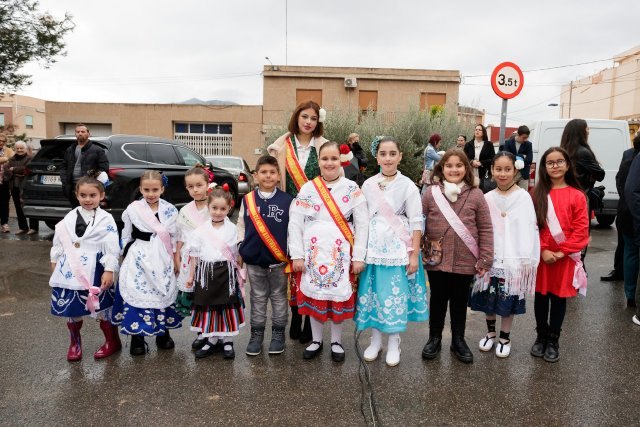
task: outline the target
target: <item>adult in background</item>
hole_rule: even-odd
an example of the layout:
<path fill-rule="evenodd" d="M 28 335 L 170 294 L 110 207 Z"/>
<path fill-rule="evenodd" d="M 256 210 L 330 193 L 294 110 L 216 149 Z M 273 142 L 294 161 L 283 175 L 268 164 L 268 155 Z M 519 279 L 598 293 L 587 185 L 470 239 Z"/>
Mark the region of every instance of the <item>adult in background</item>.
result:
<path fill-rule="evenodd" d="M 567 124 L 564 129 L 561 139 L 560 147 L 566 150 L 575 166 L 576 177 L 583 191 L 586 193 L 589 206 L 589 218 L 591 218 L 591 211 L 597 207 L 601 200 L 596 200 L 596 197 L 592 191 L 596 181 L 602 181 L 605 176 L 605 172 L 598 162 L 588 143 L 589 128 L 586 121 L 582 119 L 572 119 Z"/>
<path fill-rule="evenodd" d="M 616 251 L 616 256 L 621 248 L 623 252 L 623 271 L 620 272 L 620 276 L 624 277 L 624 290 L 627 301 L 627 307 L 636 307 L 635 295 L 638 277 L 640 260 L 639 256 L 640 246 L 635 244 L 634 235 L 634 226 L 633 217 L 626 199 L 625 188 L 632 163 L 635 158 L 640 151 L 640 134 L 637 134 L 633 141 L 633 148 L 625 151 L 623 154 L 623 159 L 616 177 L 616 186 L 619 196 L 616 224 L 618 230 L 618 234 L 622 236 L 622 245 L 619 241 Z M 612 274 L 616 273 L 615 269 Z"/>
<path fill-rule="evenodd" d="M 7 233 L 11 231 L 8 224 L 9 214 L 9 210 L 10 188 L 9 183 L 4 181 L 4 169 L 8 161 L 14 154 L 13 150 L 6 146 L 7 142 L 7 136 L 0 133 L 0 220 L 2 232 Z"/>
<path fill-rule="evenodd" d="M 520 170 L 521 178 L 518 183 L 520 187 L 526 190 L 528 189 L 528 185 L 530 172 L 530 167 L 533 158 L 532 143 L 528 140 L 530 133 L 530 129 L 525 125 L 518 127 L 516 136 L 505 143 L 504 150 L 522 158 L 524 162 L 524 168 Z"/>
<path fill-rule="evenodd" d="M 280 189 L 296 197 L 300 189 L 304 184 L 320 175 L 318 156 L 319 148 L 328 141 L 323 137 L 323 124 L 325 112 L 316 102 L 309 100 L 301 103 L 297 106 L 291 116 L 288 126 L 288 131 L 267 148 L 269 154 L 277 158 L 282 179 L 280 183 Z M 296 294 L 300 284 L 301 274 L 299 273 L 294 276 L 295 283 L 291 285 L 291 323 L 289 331 L 290 339 L 299 340 L 302 345 L 311 341 L 312 337 L 310 319 L 308 315 L 302 327 L 302 317 L 298 312 Z"/>
<path fill-rule="evenodd" d="M 356 133 L 351 133 L 348 138 L 347 143 L 352 152 L 355 158 L 350 161 L 357 167 L 360 173 L 366 169 L 368 163 L 367 159 L 366 154 L 362 148 L 359 143 L 359 135 Z"/>
<path fill-rule="evenodd" d="M 28 223 L 22 208 L 22 190 L 25 174 L 26 164 L 33 158 L 27 154 L 27 144 L 23 141 L 17 141 L 14 146 L 15 153 L 4 166 L 4 173 L 3 182 L 7 183 L 9 187 L 11 196 L 13 199 L 19 226 L 19 230 L 15 233 L 18 235 L 23 234 L 36 234 L 38 229 L 38 221 L 30 219 Z"/>
<path fill-rule="evenodd" d="M 99 146 L 91 141 L 89 128 L 84 124 L 77 124 L 75 128 L 76 143 L 72 144 L 65 152 L 63 161 L 60 167 L 60 177 L 62 182 L 63 192 L 69 201 L 72 208 L 79 206 L 78 201 L 74 194 L 75 184 L 81 177 L 87 176 L 90 171 L 93 176 L 97 176 L 100 172 L 106 172 L 109 168 L 109 163 L 105 151 Z"/>
<path fill-rule="evenodd" d="M 428 143 L 424 151 L 424 162 L 422 178 L 423 192 L 431 182 L 431 177 L 435 164 L 441 160 L 441 156 L 438 152 L 439 148 L 441 144 L 441 136 L 436 133 L 430 136 Z"/>
<path fill-rule="evenodd" d="M 628 175 L 625 183 L 624 192 L 625 200 L 633 220 L 633 242 L 635 246 L 635 256 L 639 257 L 638 249 L 640 246 L 640 155 L 636 155 L 631 163 Z M 640 286 L 636 286 L 635 298 L 636 308 L 636 313 L 632 319 L 633 323 L 640 326 L 640 295 Z"/>
<path fill-rule="evenodd" d="M 495 155 L 495 151 L 493 145 L 488 138 L 488 134 L 484 125 L 479 124 L 475 126 L 474 134 L 474 138 L 465 144 L 464 151 L 471 165 L 474 177 L 478 178 L 480 187 L 484 194 L 496 187 L 491 178 L 491 164 L 492 160 Z"/>
<path fill-rule="evenodd" d="M 461 149 L 459 150 L 464 150 L 464 148 L 467 142 L 467 140 L 466 136 L 461 134 L 460 136 L 459 134 L 456 140 L 456 148 Z"/>
<path fill-rule="evenodd" d="M 640 133 L 636 133 L 633 143 L 633 147 L 624 151 L 620 165 L 616 177 L 616 186 L 619 196 L 619 200 L 617 210 L 616 222 L 617 236 L 617 243 L 614 255 L 614 264 L 613 269 L 606 275 L 600 277 L 600 280 L 608 282 L 619 281 L 624 279 L 625 263 L 624 259 L 626 255 L 625 245 L 626 243 L 623 234 L 622 228 L 625 227 L 632 239 L 633 234 L 632 230 L 631 219 L 627 218 L 627 222 L 626 226 L 621 223 L 621 213 L 624 214 L 628 209 L 625 202 L 623 207 L 624 191 L 624 187 L 631 162 L 637 153 L 636 141 Z M 636 257 L 636 271 L 638 261 Z M 627 170 L 623 174 L 623 168 Z"/>

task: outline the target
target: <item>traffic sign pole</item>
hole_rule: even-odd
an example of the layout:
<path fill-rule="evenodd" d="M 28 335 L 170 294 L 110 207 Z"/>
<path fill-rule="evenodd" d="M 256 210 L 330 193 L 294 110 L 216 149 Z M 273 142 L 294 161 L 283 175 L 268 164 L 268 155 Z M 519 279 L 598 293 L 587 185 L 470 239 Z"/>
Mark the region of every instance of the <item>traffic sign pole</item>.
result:
<path fill-rule="evenodd" d="M 500 146 L 504 145 L 505 139 L 506 122 L 507 110 L 507 105 L 508 101 L 507 99 L 503 99 L 502 101 L 501 118 L 500 124 L 499 141 Z"/>

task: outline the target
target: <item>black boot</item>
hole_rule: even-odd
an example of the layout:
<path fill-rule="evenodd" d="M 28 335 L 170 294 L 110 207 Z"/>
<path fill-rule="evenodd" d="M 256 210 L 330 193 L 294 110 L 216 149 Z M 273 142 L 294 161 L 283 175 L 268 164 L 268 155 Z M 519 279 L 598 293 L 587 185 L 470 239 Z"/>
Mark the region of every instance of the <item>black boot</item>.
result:
<path fill-rule="evenodd" d="M 547 346 L 547 328 L 536 328 L 537 336 L 536 340 L 530 350 L 530 354 L 535 357 L 543 357 Z"/>
<path fill-rule="evenodd" d="M 457 359 L 464 363 L 473 363 L 473 355 L 471 351 L 466 343 L 463 335 L 459 334 L 455 334 L 452 338 L 452 341 L 450 349 L 455 355 Z"/>
<path fill-rule="evenodd" d="M 170 335 L 169 330 L 167 329 L 164 335 L 160 335 L 156 336 L 156 344 L 158 348 L 166 350 L 172 349 L 176 346 L 173 340 Z"/>
<path fill-rule="evenodd" d="M 307 316 L 305 316 L 304 324 L 304 328 L 303 326 L 300 336 L 299 341 L 301 344 L 305 344 L 312 341 L 312 334 L 310 322 L 310 318 L 307 314 Z"/>
<path fill-rule="evenodd" d="M 144 339 L 143 335 L 131 335 L 130 352 L 131 356 L 138 356 L 146 354 L 147 350 L 147 344 Z"/>
<path fill-rule="evenodd" d="M 556 333 L 549 331 L 547 337 L 548 342 L 543 357 L 546 362 L 554 363 L 558 361 L 560 356 L 559 353 L 559 333 Z"/>
<path fill-rule="evenodd" d="M 429 360 L 434 359 L 441 350 L 442 332 L 438 331 L 430 330 L 429 338 L 422 351 L 422 358 Z"/>
<path fill-rule="evenodd" d="M 291 321 L 289 335 L 292 340 L 299 340 L 301 333 L 302 319 L 298 312 L 298 306 L 291 306 Z"/>

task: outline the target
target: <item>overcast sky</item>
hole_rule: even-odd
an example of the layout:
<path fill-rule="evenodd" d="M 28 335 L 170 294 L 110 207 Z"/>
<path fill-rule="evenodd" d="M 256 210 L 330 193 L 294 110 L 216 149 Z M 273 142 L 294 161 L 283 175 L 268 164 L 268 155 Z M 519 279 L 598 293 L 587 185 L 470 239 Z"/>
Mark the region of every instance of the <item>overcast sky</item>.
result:
<path fill-rule="evenodd" d="M 558 107 L 548 107 L 549 103 L 558 103 L 562 84 L 611 66 L 613 56 L 640 44 L 640 4 L 639 0 L 526 1 L 477 1 L 326 0 L 322 2 L 291 0 L 189 0 L 173 1 L 131 0 L 127 1 L 41 0 L 41 7 L 58 16 L 69 10 L 77 27 L 67 38 L 68 55 L 48 70 L 29 65 L 34 83 L 20 93 L 50 100 L 65 101 L 165 103 L 183 101 L 191 98 L 228 100 L 244 104 L 262 104 L 262 78 L 260 74 L 268 56 L 274 64 L 314 66 L 345 66 L 459 70 L 463 77 L 459 100 L 461 104 L 487 110 L 486 122 L 499 124 L 501 101 L 490 88 L 489 74 L 499 62 L 513 61 L 525 71 L 525 85 L 520 95 L 509 102 L 508 123 L 513 124 L 558 117 Z M 529 70 L 603 60 L 607 61 L 535 72 Z"/>

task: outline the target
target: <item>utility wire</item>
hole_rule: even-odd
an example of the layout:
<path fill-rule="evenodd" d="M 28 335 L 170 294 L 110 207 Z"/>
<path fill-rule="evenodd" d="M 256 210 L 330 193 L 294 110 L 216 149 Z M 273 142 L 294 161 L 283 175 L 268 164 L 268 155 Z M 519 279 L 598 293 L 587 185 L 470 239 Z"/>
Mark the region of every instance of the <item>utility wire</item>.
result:
<path fill-rule="evenodd" d="M 548 67 L 536 69 L 527 70 L 523 70 L 523 72 L 534 72 L 545 71 L 554 69 L 558 69 L 571 67 L 590 64 L 595 63 L 614 60 L 612 58 L 606 58 L 608 59 L 603 59 L 585 62 L 572 64 Z M 491 74 L 478 74 L 476 75 L 463 75 L 464 78 L 469 78 L 484 77 L 491 76 Z"/>

